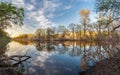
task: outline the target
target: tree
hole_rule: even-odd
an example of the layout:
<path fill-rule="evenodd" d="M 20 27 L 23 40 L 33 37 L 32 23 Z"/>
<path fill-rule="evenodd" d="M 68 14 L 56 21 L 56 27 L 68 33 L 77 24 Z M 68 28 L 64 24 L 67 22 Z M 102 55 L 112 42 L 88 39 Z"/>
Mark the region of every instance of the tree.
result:
<path fill-rule="evenodd" d="M 99 13 L 98 19 L 97 23 L 98 22 L 97 24 L 98 28 L 98 32 L 101 36 L 101 29 L 103 28 L 101 28 L 103 24 L 102 25 L 103 15 L 102 17 L 101 13 Z"/>
<path fill-rule="evenodd" d="M 7 3 L 1 2 L 0 5 L 0 29 L 6 29 L 7 27 L 11 27 L 12 25 L 13 24 L 22 26 L 20 25 L 23 25 L 23 22 L 24 18 L 23 20 L 24 16 L 24 9 L 22 8 L 17 8 L 17 7 L 12 5 L 11 3 Z"/>
<path fill-rule="evenodd" d="M 120 4 L 120 1 L 118 0 L 96 0 L 96 12 L 102 12 L 104 16 L 105 15 L 111 15 L 112 16 L 112 20 L 111 20 L 106 23 L 106 27 L 108 27 L 108 25 L 111 25 L 109 24 L 115 20 L 120 20 L 120 6 L 119 8 Z M 113 31 L 120 27 L 120 25 L 119 25 L 115 27 L 114 26 Z"/>
<path fill-rule="evenodd" d="M 70 29 L 73 35 L 72 37 L 73 41 L 74 39 L 75 34 L 74 36 L 75 29 L 75 25 L 76 24 L 73 23 L 69 24 L 68 28 L 69 26 Z"/>
<path fill-rule="evenodd" d="M 57 29 L 57 34 L 62 34 L 61 39 L 65 39 L 65 35 L 67 34 L 67 28 L 66 27 L 61 25 L 62 26 L 58 26 Z"/>
<path fill-rule="evenodd" d="M 7 33 L 2 30 L 0 30 L 0 38 L 7 37 L 9 36 L 8 33 Z"/>
<path fill-rule="evenodd" d="M 90 40 L 94 39 L 93 38 L 94 32 L 93 34 L 94 30 L 93 28 L 95 27 L 93 27 L 94 25 L 95 24 L 91 23 L 86 27 L 88 27 L 89 37 Z"/>
<path fill-rule="evenodd" d="M 61 25 L 57 27 L 57 34 L 62 33 L 60 34 L 64 33 L 65 29 L 66 31 L 66 27 Z"/>
<path fill-rule="evenodd" d="M 35 37 L 38 37 L 40 39 L 41 38 L 42 30 L 43 29 L 37 29 L 35 32 Z"/>
<path fill-rule="evenodd" d="M 80 14 L 82 23 L 84 27 L 84 35 L 85 37 L 86 29 L 87 22 L 90 12 L 90 10 L 86 9 L 87 10 L 83 9 L 81 11 L 80 9 Z"/>
<path fill-rule="evenodd" d="M 45 40 L 46 38 L 46 31 L 48 30 L 44 29 L 40 29 L 40 28 L 36 30 L 34 34 L 35 38 L 36 38 L 40 40 Z"/>
<path fill-rule="evenodd" d="M 77 24 L 75 26 L 75 32 L 77 41 L 78 40 L 81 38 L 81 25 Z"/>
<path fill-rule="evenodd" d="M 54 31 L 50 28 L 48 26 L 47 30 L 46 35 L 47 33 L 47 39 L 50 40 L 48 41 L 53 40 Z"/>

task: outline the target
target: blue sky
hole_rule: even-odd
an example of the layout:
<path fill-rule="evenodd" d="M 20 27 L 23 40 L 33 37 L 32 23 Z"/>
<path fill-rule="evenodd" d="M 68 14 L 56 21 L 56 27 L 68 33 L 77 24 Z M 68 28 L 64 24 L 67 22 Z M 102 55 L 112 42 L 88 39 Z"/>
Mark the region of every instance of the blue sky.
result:
<path fill-rule="evenodd" d="M 11 28 L 7 29 L 7 33 L 8 31 L 11 36 L 16 36 L 23 33 L 31 33 L 35 32 L 36 29 L 40 28 L 44 28 L 54 26 L 62 25 L 66 26 L 71 23 L 79 23 L 80 21 L 80 17 L 79 13 L 80 9 L 90 9 L 91 11 L 90 17 L 92 21 L 93 19 L 94 21 L 94 14 L 95 16 L 94 8 L 95 0 L 5 0 L 4 1 L 9 2 L 10 2 L 18 7 L 23 7 L 25 10 L 25 16 L 24 25 L 21 27 L 15 26 Z M 0 1 L 2 1 L 4 0 L 1 0 Z"/>

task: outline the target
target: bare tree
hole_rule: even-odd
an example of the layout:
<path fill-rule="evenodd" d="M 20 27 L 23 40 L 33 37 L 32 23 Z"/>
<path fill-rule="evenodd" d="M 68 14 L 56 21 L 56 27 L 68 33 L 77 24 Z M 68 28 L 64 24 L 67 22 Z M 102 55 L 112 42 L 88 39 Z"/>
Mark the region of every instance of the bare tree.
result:
<path fill-rule="evenodd" d="M 88 19 L 90 12 L 90 10 L 88 9 L 84 10 L 86 9 L 81 9 L 83 10 L 80 10 L 81 21 L 84 27 L 84 37 L 86 33 L 86 27 Z"/>

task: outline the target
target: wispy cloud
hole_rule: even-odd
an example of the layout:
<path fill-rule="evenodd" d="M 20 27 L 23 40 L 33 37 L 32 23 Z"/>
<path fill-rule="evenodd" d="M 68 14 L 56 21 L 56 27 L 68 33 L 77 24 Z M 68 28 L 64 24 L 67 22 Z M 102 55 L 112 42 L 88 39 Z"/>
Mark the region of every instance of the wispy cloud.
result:
<path fill-rule="evenodd" d="M 31 30 L 31 29 L 29 28 L 34 27 L 35 24 L 32 25 L 31 24 L 32 21 L 37 22 L 35 23 L 39 26 L 36 27 L 43 28 L 49 27 L 55 25 L 50 19 L 54 17 L 55 15 L 54 13 L 61 4 L 60 3 L 60 2 L 53 0 L 44 0 L 40 2 L 37 2 L 37 0 L 30 0 L 30 2 L 26 3 L 25 0 L 12 0 L 11 2 L 18 7 L 22 7 L 24 8 L 26 12 L 25 13 L 26 17 L 25 15 L 26 18 L 24 18 L 30 21 L 26 21 L 30 23 L 27 23 L 25 21 L 25 25 L 21 28 L 17 28 L 17 30 L 16 30 L 15 26 L 14 28 L 10 28 L 6 31 L 10 31 L 8 32 L 12 35 L 20 34 L 21 33 L 25 33 L 27 30 L 27 32 L 31 32 Z M 38 7 L 38 5 L 41 5 L 39 4 L 43 4 L 41 6 L 43 7 Z M 18 32 L 16 33 L 11 33 L 14 32 L 16 31 Z M 37 28 L 33 28 L 32 30 L 35 29 Z M 8 1 L 10 0 L 6 0 Z"/>
<path fill-rule="evenodd" d="M 26 4 L 26 9 L 30 11 L 34 9 L 34 5 L 33 5 L 29 3 L 30 4 Z"/>
<path fill-rule="evenodd" d="M 53 0 L 49 1 L 51 0 L 45 0 L 42 2 L 43 6 L 42 8 L 35 11 L 33 11 L 26 13 L 29 15 L 27 17 L 32 20 L 33 19 L 38 23 L 39 27 L 43 27 L 44 28 L 54 25 L 55 24 L 51 21 L 50 20 L 49 18 L 53 18 L 55 16 L 54 13 L 55 12 L 57 7 L 59 7 L 60 4 L 57 2 Z M 48 14 L 48 12 L 49 12 L 49 13 Z"/>
<path fill-rule="evenodd" d="M 96 0 L 84 0 L 82 1 L 89 2 L 94 1 Z"/>
<path fill-rule="evenodd" d="M 71 9 L 73 7 L 70 5 L 63 7 L 66 9 Z"/>
<path fill-rule="evenodd" d="M 24 33 L 29 33 L 34 31 L 38 28 L 44 28 L 58 25 L 59 24 L 65 24 L 65 25 L 70 23 L 73 22 L 77 22 L 76 19 L 77 18 L 79 18 L 78 10 L 84 7 L 89 7 L 90 5 L 88 6 L 88 2 L 90 4 L 92 3 L 90 2 L 95 0 L 69 0 L 70 1 L 66 0 L 0 0 L 0 1 L 4 2 L 8 1 L 6 2 L 11 2 L 13 4 L 18 7 L 23 7 L 25 10 L 25 14 L 24 25 L 20 28 L 21 27 L 17 27 L 9 28 L 8 31 L 11 35 L 18 35 Z M 84 3 L 84 6 L 83 4 L 79 5 L 79 2 L 80 3 Z M 76 5 L 77 3 L 78 5 Z"/>
<path fill-rule="evenodd" d="M 33 28 L 29 27 L 26 25 L 25 25 L 21 27 L 15 26 L 11 28 L 9 28 L 5 31 L 8 32 L 11 37 L 14 37 L 24 33 L 25 34 L 29 33 L 33 33 Z"/>
<path fill-rule="evenodd" d="M 23 0 L 11 0 L 11 3 L 17 6 L 18 7 L 23 7 L 24 9 L 25 5 L 25 1 Z M 8 1 L 10 0 L 6 0 Z"/>

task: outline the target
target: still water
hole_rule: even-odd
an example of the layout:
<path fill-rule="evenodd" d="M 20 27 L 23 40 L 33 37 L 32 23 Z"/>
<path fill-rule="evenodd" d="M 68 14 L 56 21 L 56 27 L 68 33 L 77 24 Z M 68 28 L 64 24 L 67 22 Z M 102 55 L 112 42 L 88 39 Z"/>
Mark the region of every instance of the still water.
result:
<path fill-rule="evenodd" d="M 21 68 L 21 71 L 28 75 L 79 75 L 80 72 L 85 70 L 89 68 L 90 66 L 94 66 L 96 62 L 103 60 L 106 58 L 108 58 L 116 54 L 117 53 L 117 49 L 114 48 L 119 44 L 113 44 L 113 45 L 108 43 L 104 43 L 100 44 L 101 43 L 97 43 L 89 42 L 91 43 L 79 42 L 50 42 L 17 42 L 13 41 L 7 44 L 6 45 L 4 49 L 3 46 L 1 46 L 3 50 L 0 53 L 4 55 L 5 56 L 21 55 L 25 55 L 30 56 L 32 57 L 26 61 L 22 62 L 19 67 Z"/>

